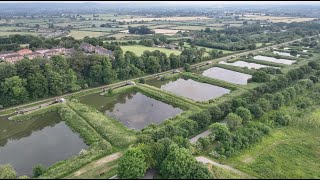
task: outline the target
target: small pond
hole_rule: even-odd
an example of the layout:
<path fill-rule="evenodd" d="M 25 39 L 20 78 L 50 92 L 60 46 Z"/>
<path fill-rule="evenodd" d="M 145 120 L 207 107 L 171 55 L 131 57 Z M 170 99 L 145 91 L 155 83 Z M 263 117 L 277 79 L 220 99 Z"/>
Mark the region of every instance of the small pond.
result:
<path fill-rule="evenodd" d="M 140 130 L 152 123 L 156 124 L 160 124 L 168 118 L 173 117 L 183 112 L 180 108 L 175 107 L 149 97 L 139 92 L 132 91 L 123 93 L 113 96 L 109 97 L 101 96 L 99 93 L 87 95 L 80 98 L 80 102 L 94 107 L 101 112 L 111 116 L 118 120 L 129 128 L 131 129 Z"/>
<path fill-rule="evenodd" d="M 86 149 L 88 146 L 83 141 L 77 133 L 75 133 L 61 120 L 56 112 L 50 112 L 36 118 L 20 122 L 11 121 L 4 117 L 0 117 L 0 164 L 11 164 L 17 172 L 17 175 L 27 175 L 32 178 L 32 167 L 38 164 L 42 164 L 46 167 L 52 166 L 55 162 L 66 159 L 78 154 L 82 149 Z"/>
<path fill-rule="evenodd" d="M 290 53 L 286 52 L 273 51 L 274 54 L 277 54 L 285 56 L 294 57 L 296 56 L 292 56 Z M 299 55 L 301 54 L 297 54 L 297 57 L 301 56 Z"/>
<path fill-rule="evenodd" d="M 263 64 L 250 63 L 243 61 L 237 61 L 232 63 L 228 63 L 224 61 L 221 61 L 218 63 L 223 64 L 234 66 L 243 67 L 247 67 L 249 69 L 258 69 L 266 67 L 271 67 L 273 66 L 261 65 Z M 274 68 L 276 68 L 275 66 Z"/>
<path fill-rule="evenodd" d="M 205 76 L 212 78 L 214 78 L 226 81 L 231 83 L 240 84 L 244 85 L 247 84 L 248 79 L 252 78 L 252 76 L 247 74 L 237 72 L 221 68 L 217 67 L 214 67 L 203 71 L 202 75 Z"/>
<path fill-rule="evenodd" d="M 230 90 L 228 89 L 213 85 L 209 84 L 203 83 L 198 82 L 191 79 L 185 78 L 178 78 L 178 79 L 162 81 L 154 79 L 151 81 L 146 81 L 147 84 L 156 86 L 157 87 L 162 89 L 173 93 L 179 96 L 183 96 L 196 101 L 206 101 L 215 98 L 219 97 L 230 92 Z M 155 83 L 154 81 L 159 81 Z"/>
<path fill-rule="evenodd" d="M 293 60 L 283 59 L 279 59 L 272 57 L 257 55 L 259 56 L 256 56 L 252 57 L 256 60 L 265 61 L 271 62 L 284 64 L 289 65 L 293 64 L 295 61 Z"/>

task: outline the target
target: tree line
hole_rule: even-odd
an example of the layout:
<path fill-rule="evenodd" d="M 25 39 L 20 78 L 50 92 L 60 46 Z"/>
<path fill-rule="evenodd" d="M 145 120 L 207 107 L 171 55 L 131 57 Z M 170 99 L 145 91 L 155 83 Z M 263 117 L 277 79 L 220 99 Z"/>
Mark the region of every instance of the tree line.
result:
<path fill-rule="evenodd" d="M 111 60 L 108 56 L 94 54 L 90 55 L 85 55 L 81 52 L 77 52 L 69 57 L 61 56 L 54 56 L 49 59 L 38 58 L 32 60 L 24 59 L 14 64 L 0 64 L 0 104 L 5 107 L 19 104 L 47 97 L 61 95 L 68 92 L 72 92 L 91 87 L 95 87 L 104 84 L 109 84 L 117 80 L 123 80 L 144 75 L 146 73 L 150 74 L 170 70 L 170 69 L 182 67 L 186 63 L 192 64 L 203 61 L 209 58 L 204 56 L 204 52 L 197 49 L 186 49 L 179 55 L 171 54 L 169 57 L 164 53 L 157 50 L 152 52 L 146 50 L 140 57 L 129 51 L 124 54 L 120 47 L 116 46 L 114 50 L 114 55 L 115 59 Z"/>

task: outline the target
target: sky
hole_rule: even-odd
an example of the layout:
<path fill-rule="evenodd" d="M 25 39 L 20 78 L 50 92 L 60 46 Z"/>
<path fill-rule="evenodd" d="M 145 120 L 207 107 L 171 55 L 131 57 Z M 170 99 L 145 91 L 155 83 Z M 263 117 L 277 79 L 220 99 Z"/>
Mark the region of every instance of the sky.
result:
<path fill-rule="evenodd" d="M 0 1 L 0 3 L 82 3 L 86 2 L 105 3 L 127 3 L 131 2 L 138 3 L 145 3 L 147 2 L 152 3 L 156 3 L 177 4 L 182 4 L 187 5 L 185 4 L 196 5 L 214 4 L 229 5 L 234 5 L 232 4 L 243 5 L 247 4 L 254 5 L 276 5 L 291 4 L 289 5 L 296 4 L 300 5 L 303 4 L 309 5 L 316 4 L 320 4 L 320 2 L 314 1 Z"/>

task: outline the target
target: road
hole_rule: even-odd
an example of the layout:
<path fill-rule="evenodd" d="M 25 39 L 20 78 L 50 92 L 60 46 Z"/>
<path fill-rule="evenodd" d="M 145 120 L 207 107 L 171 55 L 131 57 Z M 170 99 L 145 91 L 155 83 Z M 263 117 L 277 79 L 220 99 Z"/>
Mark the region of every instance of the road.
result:
<path fill-rule="evenodd" d="M 76 95 L 76 94 L 99 89 L 112 87 L 120 85 L 124 85 L 126 82 L 127 81 L 134 81 L 139 79 L 140 78 L 147 78 L 154 77 L 158 75 L 162 75 L 164 74 L 171 73 L 175 70 L 183 70 L 183 68 L 176 68 L 178 69 L 174 69 L 163 72 L 145 76 L 137 78 L 135 78 L 108 85 L 105 85 L 76 92 L 71 93 L 67 93 L 63 95 L 53 97 L 26 104 L 16 106 L 0 110 L 0 113 L 4 111 L 5 111 L 18 108 L 23 108 L 23 107 L 48 101 L 52 101 L 58 98 L 72 95 Z M 213 60 L 218 61 L 225 61 L 229 59 L 232 59 L 232 57 L 236 58 L 240 56 L 249 55 L 247 54 L 259 51 L 263 51 L 268 49 L 282 46 L 295 41 L 301 41 L 302 39 L 303 38 L 279 44 L 261 48 L 240 53 L 234 54 L 216 59 Z M 191 65 L 191 67 L 196 67 L 205 65 L 209 62 L 213 61 L 211 60 L 207 60 L 209 61 L 206 61 Z"/>
<path fill-rule="evenodd" d="M 245 177 L 249 177 L 255 179 L 256 179 L 256 178 L 249 175 L 234 168 L 230 166 L 221 164 L 213 161 L 202 156 L 198 156 L 197 158 L 196 156 L 196 160 L 199 162 L 203 162 L 202 163 L 206 164 L 208 163 L 221 168 L 228 170 L 243 176 Z"/>
<path fill-rule="evenodd" d="M 204 137 L 205 137 L 209 136 L 211 132 L 209 131 L 211 130 L 207 130 L 203 132 L 204 133 L 199 134 L 196 136 L 190 139 L 189 138 L 190 143 L 194 144 L 195 143 L 197 142 L 199 138 Z"/>

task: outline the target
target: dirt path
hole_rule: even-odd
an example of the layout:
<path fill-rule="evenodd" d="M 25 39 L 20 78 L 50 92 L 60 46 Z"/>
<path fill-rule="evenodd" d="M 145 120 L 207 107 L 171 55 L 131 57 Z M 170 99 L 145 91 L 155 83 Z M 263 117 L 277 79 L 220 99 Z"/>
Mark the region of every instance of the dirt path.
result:
<path fill-rule="evenodd" d="M 210 130 L 207 130 L 202 133 L 194 137 L 189 140 L 191 142 L 189 143 L 194 143 L 198 141 L 198 139 L 202 137 L 206 137 L 210 135 Z"/>
<path fill-rule="evenodd" d="M 90 163 L 86 165 L 79 170 L 74 173 L 75 178 L 76 177 L 79 176 L 87 171 L 88 169 L 97 167 L 113 161 L 118 159 L 121 155 L 122 154 L 118 152 L 113 154 L 112 154 L 104 157 L 100 159 Z"/>
<path fill-rule="evenodd" d="M 236 169 L 230 166 L 221 164 L 213 161 L 202 156 L 198 156 L 197 158 L 196 156 L 196 160 L 199 162 L 203 162 L 202 163 L 206 164 L 208 163 L 213 165 L 227 170 L 232 171 L 238 174 L 249 177 L 256 179 L 256 178 L 243 172 Z"/>

